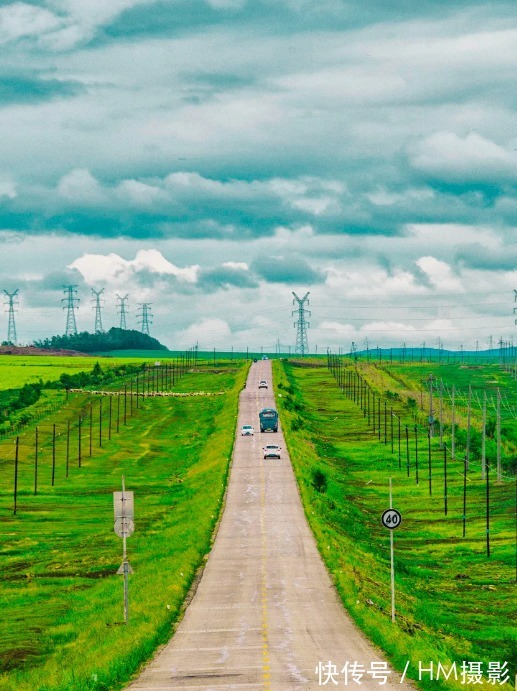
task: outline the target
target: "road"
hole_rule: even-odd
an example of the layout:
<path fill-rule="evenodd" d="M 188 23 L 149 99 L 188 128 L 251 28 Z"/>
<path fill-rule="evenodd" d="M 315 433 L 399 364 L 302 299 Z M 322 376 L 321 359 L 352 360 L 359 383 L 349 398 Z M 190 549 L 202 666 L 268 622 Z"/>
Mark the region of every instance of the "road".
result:
<path fill-rule="evenodd" d="M 130 686 L 129 690 L 200 689 L 208 690 L 237 689 L 292 690 L 323 688 L 343 688 L 347 685 L 369 691 L 396 688 L 408 691 L 411 687 L 391 672 L 385 685 L 379 685 L 383 678 L 373 678 L 375 663 L 383 662 L 379 654 L 357 629 L 343 609 L 319 554 L 306 520 L 282 433 L 259 433 L 258 412 L 265 407 L 276 407 L 271 384 L 271 362 L 262 360 L 252 365 L 246 387 L 240 395 L 237 435 L 225 509 L 215 542 L 197 590 L 173 638 Z M 282 459 L 263 460 L 262 446 L 274 442 L 282 447 Z M 345 676 L 344 667 L 355 662 L 362 666 L 361 686 Z M 251 423 L 256 429 L 253 437 L 240 437 L 240 426 Z M 269 381 L 269 388 L 258 390 L 258 382 L 262 379 Z"/>

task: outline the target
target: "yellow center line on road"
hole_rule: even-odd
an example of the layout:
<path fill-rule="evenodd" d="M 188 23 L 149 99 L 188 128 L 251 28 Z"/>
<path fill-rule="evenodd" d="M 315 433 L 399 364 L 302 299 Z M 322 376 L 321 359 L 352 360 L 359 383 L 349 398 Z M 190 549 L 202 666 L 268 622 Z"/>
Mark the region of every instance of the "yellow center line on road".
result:
<path fill-rule="evenodd" d="M 260 517 L 261 539 L 261 583 L 262 605 L 262 629 L 263 651 L 263 685 L 264 691 L 270 691 L 269 641 L 268 620 L 267 585 L 267 538 L 265 522 L 265 517 L 266 513 L 265 506 L 266 501 L 265 474 L 265 470 L 263 454 L 260 452 Z M 255 400 L 256 410 L 256 417 L 258 417 L 258 399 Z"/>

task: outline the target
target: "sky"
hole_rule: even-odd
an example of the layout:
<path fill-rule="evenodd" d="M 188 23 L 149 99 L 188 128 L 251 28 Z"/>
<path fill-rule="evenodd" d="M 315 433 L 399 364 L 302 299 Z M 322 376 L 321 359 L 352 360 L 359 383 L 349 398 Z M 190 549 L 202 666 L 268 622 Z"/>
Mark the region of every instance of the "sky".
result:
<path fill-rule="evenodd" d="M 76 316 L 78 330 L 94 330 L 93 291 L 103 290 L 103 327 L 119 326 L 117 296 L 127 296 L 127 328 L 141 328 L 141 304 L 151 305 L 151 334 L 171 348 L 236 349 L 296 346 L 294 293 L 301 298 L 308 293 L 309 350 L 408 346 L 486 348 L 490 341 L 514 339 L 517 280 L 517 13 L 514 2 L 445 0 L 215 0 L 48 0 L 0 2 L 0 290 L 18 291 L 17 340 L 23 343 L 65 332 L 64 286 L 75 285 L 79 301 Z M 6 306 L 0 314 L 0 340 L 7 338 Z"/>

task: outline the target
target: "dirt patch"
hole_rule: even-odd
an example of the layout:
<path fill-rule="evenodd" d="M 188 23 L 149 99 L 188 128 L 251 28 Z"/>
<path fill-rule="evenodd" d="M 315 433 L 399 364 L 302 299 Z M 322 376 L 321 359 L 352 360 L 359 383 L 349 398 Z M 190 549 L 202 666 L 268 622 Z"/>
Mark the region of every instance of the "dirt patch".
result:
<path fill-rule="evenodd" d="M 34 355 L 36 356 L 40 355 L 45 356 L 51 355 L 58 356 L 69 356 L 92 357 L 91 354 L 79 352 L 79 351 L 60 349 L 44 349 L 33 346 L 0 346 L 0 355 L 15 355 L 30 356 Z"/>

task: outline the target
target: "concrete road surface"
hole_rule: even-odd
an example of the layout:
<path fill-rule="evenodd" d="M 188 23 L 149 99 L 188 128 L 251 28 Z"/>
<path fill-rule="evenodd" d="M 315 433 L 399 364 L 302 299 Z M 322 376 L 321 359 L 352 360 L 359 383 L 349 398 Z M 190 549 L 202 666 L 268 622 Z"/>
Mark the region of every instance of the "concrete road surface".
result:
<path fill-rule="evenodd" d="M 241 393 L 236 442 L 226 505 L 217 536 L 197 591 L 172 639 L 128 689 L 162 690 L 183 688 L 211 690 L 232 689 L 265 689 L 278 690 L 352 687 L 378 691 L 395 687 L 407 691 L 410 687 L 392 672 L 383 685 L 383 659 L 356 628 L 342 607 L 323 564 L 305 518 L 282 433 L 260 433 L 258 412 L 265 407 L 276 407 L 272 387 L 271 362 L 262 360 L 252 365 L 246 387 Z M 281 445 L 281 460 L 263 458 L 262 448 L 267 442 Z M 255 436 L 242 437 L 239 430 L 243 424 L 253 424 Z M 260 379 L 268 380 L 269 389 L 257 389 Z M 354 662 L 359 684 L 353 680 Z M 348 662 L 348 679 L 344 669 Z"/>

